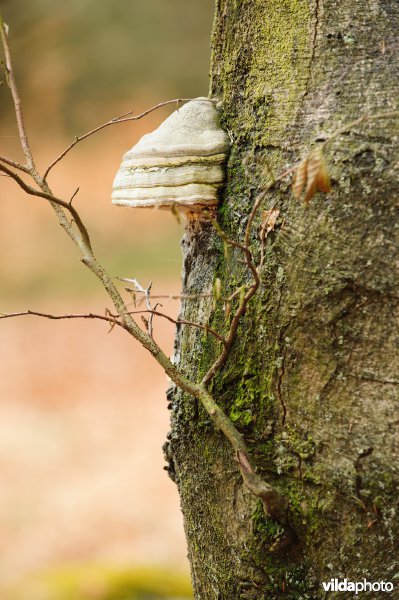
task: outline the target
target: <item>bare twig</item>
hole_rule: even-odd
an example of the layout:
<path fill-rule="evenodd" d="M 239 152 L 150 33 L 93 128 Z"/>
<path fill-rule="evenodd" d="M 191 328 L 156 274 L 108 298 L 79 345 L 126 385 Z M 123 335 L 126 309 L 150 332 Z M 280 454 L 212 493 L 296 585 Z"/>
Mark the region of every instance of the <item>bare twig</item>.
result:
<path fill-rule="evenodd" d="M 328 144 L 337 138 L 341 135 L 349 131 L 355 127 L 365 122 L 379 120 L 383 119 L 398 118 L 399 116 L 399 111 L 388 111 L 372 114 L 367 114 L 360 117 L 348 123 L 337 130 L 326 140 L 320 145 L 321 150 Z"/>
<path fill-rule="evenodd" d="M 15 161 L 9 158 L 2 156 L 0 156 L 0 162 L 2 162 L 26 173 L 30 173 L 30 168 Z"/>
<path fill-rule="evenodd" d="M 149 335 L 153 338 L 153 316 L 152 312 L 151 299 L 150 295 L 152 286 L 152 280 L 149 284 L 146 289 L 139 283 L 137 279 L 133 278 L 134 279 L 128 278 L 118 278 L 121 280 L 126 282 L 133 283 L 135 287 L 135 291 L 138 292 L 143 293 L 144 295 L 147 312 L 151 314 L 148 320 L 149 321 L 145 321 Z"/>
<path fill-rule="evenodd" d="M 170 295 L 166 294 L 159 294 L 157 295 L 151 295 L 152 300 L 153 299 L 170 299 L 174 300 L 189 299 L 212 298 L 214 296 L 211 294 L 174 294 Z M 130 288 L 126 288 L 125 287 L 126 291 L 131 291 L 140 292 L 140 290 L 131 290 Z"/>
<path fill-rule="evenodd" d="M 115 320 L 115 317 L 96 314 L 95 313 L 71 314 L 56 315 L 42 312 L 38 311 L 28 310 L 24 311 L 10 313 L 6 313 L 0 312 L 0 319 L 5 319 L 23 316 L 36 316 L 46 318 L 51 320 L 78 319 L 96 319 L 106 321 L 123 327 L 122 323 Z"/>
<path fill-rule="evenodd" d="M 21 101 L 16 84 L 13 66 L 10 49 L 8 41 L 8 33 L 1 15 L 0 16 L 0 32 L 4 49 L 6 62 L 5 64 L 7 75 L 7 79 L 13 99 L 19 135 L 22 147 L 26 160 L 26 167 L 33 170 L 35 166 L 24 124 Z"/>
<path fill-rule="evenodd" d="M 191 294 L 170 295 L 166 294 L 160 294 L 156 295 L 151 295 L 151 298 L 156 300 L 160 299 L 183 300 L 192 300 L 202 298 L 211 298 L 214 296 L 211 294 L 197 294 L 199 295 Z M 141 305 L 144 300 L 145 302 L 145 296 L 143 296 L 137 303 L 136 294 L 141 292 L 139 290 L 126 287 L 125 289 L 128 293 L 132 294 L 132 302 L 128 303 L 127 306 L 132 304 L 136 307 Z M 124 279 L 118 278 L 122 280 Z"/>
<path fill-rule="evenodd" d="M 253 277 L 253 282 L 248 288 L 244 295 L 242 292 L 242 287 L 236 290 L 227 300 L 228 304 L 236 296 L 240 297 L 239 305 L 232 318 L 227 336 L 225 338 L 225 344 L 221 353 L 211 366 L 202 380 L 202 385 L 208 385 L 219 369 L 225 364 L 236 336 L 241 317 L 245 313 L 248 303 L 257 291 L 260 285 L 260 278 L 259 274 L 260 266 L 255 265 L 250 247 L 250 238 L 253 221 L 267 194 L 270 191 L 281 181 L 294 172 L 296 167 L 292 167 L 282 172 L 278 177 L 273 177 L 271 182 L 260 192 L 255 201 L 249 216 L 245 232 L 243 244 L 229 238 L 221 229 L 216 220 L 212 221 L 215 228 L 220 236 L 228 246 L 236 247 L 243 252 L 246 264 Z"/>
<path fill-rule="evenodd" d="M 219 341 L 225 346 L 226 340 L 220 334 L 211 328 L 206 325 L 193 322 L 188 320 L 180 319 L 176 319 L 166 314 L 159 311 L 155 309 L 140 310 L 134 311 L 129 311 L 128 314 L 138 314 L 147 313 L 158 316 L 162 317 L 177 325 L 185 325 L 190 326 L 201 329 L 215 337 Z"/>
<path fill-rule="evenodd" d="M 70 199 L 69 201 L 69 205 L 71 205 L 73 201 L 73 200 L 79 191 L 80 189 L 80 187 L 77 187 Z"/>
<path fill-rule="evenodd" d="M 56 158 L 52 162 L 47 168 L 42 179 L 46 180 L 49 173 L 57 163 L 58 163 L 80 142 L 103 129 L 115 124 L 138 120 L 164 106 L 175 104 L 179 105 L 179 103 L 191 101 L 191 99 L 184 98 L 180 99 L 175 99 L 161 102 L 137 115 L 129 116 L 132 115 L 132 110 L 122 115 L 115 117 L 80 136 L 76 136 L 74 141 Z"/>
<path fill-rule="evenodd" d="M 261 499 L 266 513 L 274 520 L 286 525 L 287 518 L 288 506 L 287 502 L 275 488 L 263 480 L 254 470 L 249 460 L 248 454 L 240 448 L 237 452 L 237 457 L 240 469 L 244 482 L 249 490 L 256 496 Z"/>
<path fill-rule="evenodd" d="M 223 366 L 227 359 L 236 336 L 241 317 L 245 312 L 249 302 L 256 292 L 260 285 L 260 279 L 258 271 L 254 263 L 251 251 L 248 246 L 230 239 L 221 229 L 216 221 L 212 221 L 215 227 L 221 237 L 228 245 L 239 248 L 244 254 L 246 263 L 253 277 L 253 282 L 244 294 L 240 294 L 239 306 L 233 316 L 231 321 L 229 330 L 225 339 L 225 343 L 222 351 L 218 357 L 211 366 L 201 381 L 203 385 L 208 385 L 215 375 L 218 370 Z"/>
<path fill-rule="evenodd" d="M 27 194 L 43 198 L 68 210 L 70 213 L 86 244 L 91 248 L 90 238 L 87 230 L 81 219 L 79 214 L 75 208 L 69 203 L 55 196 L 51 193 L 44 191 L 37 190 L 24 182 L 18 175 L 3 165 L 0 164 L 0 171 L 2 171 L 17 182 L 18 184 Z"/>
<path fill-rule="evenodd" d="M 158 303 L 156 303 L 153 310 L 149 310 L 150 315 L 148 321 L 148 331 L 150 336 L 153 337 L 153 320 L 155 313 L 156 315 L 156 310 L 158 306 L 163 306 Z"/>
<path fill-rule="evenodd" d="M 247 224 L 245 232 L 244 241 L 244 245 L 248 247 L 250 242 L 250 237 L 252 225 L 254 219 L 262 203 L 265 199 L 269 191 L 271 191 L 277 184 L 288 176 L 295 172 L 297 165 L 286 170 L 276 177 L 260 192 L 255 201 L 250 213 Z"/>

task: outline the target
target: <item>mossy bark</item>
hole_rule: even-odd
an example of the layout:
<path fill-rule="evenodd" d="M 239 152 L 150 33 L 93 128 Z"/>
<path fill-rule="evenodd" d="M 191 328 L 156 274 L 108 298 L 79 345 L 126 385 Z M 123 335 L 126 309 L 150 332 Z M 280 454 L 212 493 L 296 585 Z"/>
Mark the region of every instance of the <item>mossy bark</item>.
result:
<path fill-rule="evenodd" d="M 354 580 L 392 581 L 396 589 L 388 597 L 399 598 L 398 506 L 399 268 L 398 172 L 399 120 L 382 120 L 364 124 L 333 142 L 327 153 L 334 189 L 328 196 L 317 194 L 308 207 L 293 198 L 287 181 L 267 196 L 264 209 L 279 208 L 279 224 L 267 239 L 261 287 L 244 316 L 229 359 L 212 384 L 212 393 L 245 437 L 258 472 L 281 487 L 288 499 L 298 542 L 286 548 L 279 544 L 283 529 L 264 515 L 260 503 L 244 488 L 232 450 L 194 399 L 175 390 L 171 390 L 172 429 L 167 446 L 170 470 L 180 489 L 196 599 L 324 598 L 321 582 L 344 577 Z M 399 93 L 399 4 L 394 0 L 218 0 L 214 26 L 211 95 L 222 100 L 222 122 L 234 140 L 227 170 L 227 182 L 218 214 L 219 225 L 234 239 L 241 240 L 253 200 L 270 177 L 270 170 L 279 173 L 344 124 L 362 115 L 397 108 Z M 209 223 L 188 230 L 184 240 L 184 294 L 210 293 L 215 277 L 221 278 L 225 296 L 250 279 L 237 249 L 226 258 L 221 241 Z M 218 353 L 217 341 L 187 326 L 177 336 L 176 359 L 188 375 L 199 381 Z M 221 302 L 187 299 L 182 309 L 185 318 L 210 323 L 221 332 L 228 326 Z M 258 258 L 259 242 L 255 225 L 252 240 L 253 253 Z"/>

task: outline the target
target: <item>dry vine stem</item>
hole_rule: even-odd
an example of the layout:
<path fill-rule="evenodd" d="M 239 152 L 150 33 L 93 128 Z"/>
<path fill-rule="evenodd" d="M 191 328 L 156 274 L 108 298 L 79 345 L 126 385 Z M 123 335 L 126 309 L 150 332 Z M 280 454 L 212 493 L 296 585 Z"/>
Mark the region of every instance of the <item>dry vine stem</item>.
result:
<path fill-rule="evenodd" d="M 31 311 L 22 313 L 2 314 L 1 318 L 32 314 L 49 318 L 99 318 L 122 327 L 150 352 L 173 382 L 181 389 L 199 400 L 217 428 L 221 430 L 232 445 L 236 455 L 244 483 L 251 492 L 262 499 L 266 513 L 272 518 L 282 515 L 284 511 L 276 510 L 277 505 L 285 508 L 285 502 L 278 492 L 256 474 L 250 462 L 247 448 L 242 436 L 205 387 L 205 383 L 213 377 L 217 370 L 225 361 L 229 350 L 233 342 L 239 318 L 245 309 L 241 302 L 233 320 L 237 325 L 231 328 L 225 341 L 220 360 L 215 363 L 203 381 L 199 384 L 191 381 L 171 362 L 148 332 L 143 331 L 133 319 L 111 277 L 95 257 L 88 232 L 78 212 L 71 204 L 54 195 L 46 180 L 48 173 L 79 141 L 112 124 L 138 119 L 159 107 L 176 101 L 164 102 L 135 117 L 123 115 L 104 124 L 77 139 L 52 162 L 43 175 L 37 170 L 31 150 L 25 128 L 21 103 L 15 79 L 7 31 L 3 20 L 0 14 L 0 30 L 5 56 L 5 69 L 14 105 L 20 141 L 26 160 L 24 165 L 0 155 L 0 171 L 14 180 L 26 193 L 48 200 L 60 224 L 67 234 L 80 250 L 82 263 L 98 278 L 111 299 L 117 312 L 117 316 L 79 315 L 58 317 Z M 246 295 L 246 305 L 259 285 L 259 277 L 253 263 L 249 248 L 243 248 L 249 267 L 256 281 L 256 287 L 252 286 Z M 17 169 L 29 175 L 36 184 L 38 189 L 28 185 L 9 167 Z M 68 217 L 72 216 L 72 223 Z"/>

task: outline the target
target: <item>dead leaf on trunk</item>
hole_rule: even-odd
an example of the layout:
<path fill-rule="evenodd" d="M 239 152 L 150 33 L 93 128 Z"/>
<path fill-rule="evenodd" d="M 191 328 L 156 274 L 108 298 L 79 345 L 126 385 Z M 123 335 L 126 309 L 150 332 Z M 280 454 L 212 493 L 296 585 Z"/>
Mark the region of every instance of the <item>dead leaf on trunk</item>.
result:
<path fill-rule="evenodd" d="M 299 164 L 296 170 L 292 187 L 293 193 L 296 198 L 300 197 L 306 185 L 305 192 L 304 201 L 308 203 L 318 191 L 329 193 L 331 189 L 330 179 L 325 158 L 321 149 L 318 148 L 311 151 L 308 156 Z"/>

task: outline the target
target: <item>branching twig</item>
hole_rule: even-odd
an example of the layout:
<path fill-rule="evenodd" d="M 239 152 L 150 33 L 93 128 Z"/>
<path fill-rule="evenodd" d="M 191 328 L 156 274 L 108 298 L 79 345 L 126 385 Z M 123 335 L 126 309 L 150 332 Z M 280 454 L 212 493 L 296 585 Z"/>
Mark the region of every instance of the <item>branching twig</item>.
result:
<path fill-rule="evenodd" d="M 184 299 L 185 300 L 195 300 L 201 298 L 212 298 L 214 294 L 182 294 L 178 295 L 159 294 L 155 295 L 151 295 L 151 298 L 156 300 L 161 299 L 180 300 Z M 132 294 L 133 298 L 132 302 L 127 304 L 127 306 L 132 304 L 135 306 L 140 306 L 143 301 L 145 301 L 145 295 L 137 302 L 136 298 L 136 294 L 141 292 L 139 290 L 126 287 L 125 291 Z M 122 280 L 122 278 L 117 278 Z"/>
<path fill-rule="evenodd" d="M 77 187 L 70 199 L 69 201 L 69 205 L 71 205 L 73 201 L 73 200 L 79 191 L 80 189 L 80 187 Z"/>
<path fill-rule="evenodd" d="M 258 271 L 254 263 L 251 251 L 248 245 L 245 245 L 230 239 L 220 228 L 217 222 L 212 221 L 219 234 L 228 245 L 239 248 L 244 254 L 246 263 L 253 277 L 253 283 L 250 285 L 245 294 L 240 295 L 239 305 L 231 320 L 230 327 L 226 337 L 224 346 L 222 352 L 214 362 L 202 380 L 202 385 L 208 385 L 219 369 L 223 366 L 226 361 L 236 336 L 241 317 L 244 314 L 249 302 L 256 292 L 260 284 L 260 279 Z"/>
<path fill-rule="evenodd" d="M 250 237 L 252 226 L 253 221 L 261 205 L 265 199 L 269 191 L 271 191 L 277 184 L 288 176 L 295 172 L 297 165 L 286 170 L 276 177 L 260 192 L 255 201 L 250 213 L 247 224 L 244 237 L 244 245 L 248 247 L 250 242 Z"/>
<path fill-rule="evenodd" d="M 212 298 L 214 294 L 165 294 L 151 295 L 151 299 L 170 299 L 174 300 L 189 299 Z M 140 292 L 140 290 L 132 290 L 129 288 L 124 288 L 128 291 Z"/>
<path fill-rule="evenodd" d="M 388 111 L 372 114 L 366 114 L 343 126 L 337 130 L 326 140 L 320 144 L 320 148 L 322 149 L 328 144 L 339 137 L 341 135 L 349 131 L 355 127 L 365 122 L 384 119 L 395 118 L 399 117 L 399 111 Z"/>
<path fill-rule="evenodd" d="M 76 136 L 74 141 L 48 166 L 44 174 L 43 179 L 46 180 L 49 173 L 55 165 L 61 161 L 78 143 L 107 127 L 115 124 L 138 120 L 164 106 L 172 104 L 177 104 L 190 101 L 191 99 L 184 98 L 180 99 L 175 99 L 161 102 L 137 115 L 131 116 L 133 111 L 130 111 L 119 116 L 115 117 L 80 136 Z"/>
<path fill-rule="evenodd" d="M 149 314 L 162 317 L 177 325 L 185 325 L 190 326 L 201 329 L 215 337 L 219 341 L 224 345 L 226 344 L 226 340 L 217 332 L 211 328 L 206 325 L 193 322 L 188 320 L 182 319 L 175 319 L 168 315 L 159 311 L 155 309 L 148 310 L 150 309 L 145 310 L 129 311 L 128 314 L 138 314 L 149 313 Z"/>
<path fill-rule="evenodd" d="M 30 168 L 9 158 L 2 156 L 0 156 L 0 162 L 2 162 L 26 173 L 30 173 Z"/>
<path fill-rule="evenodd" d="M 10 49 L 8 41 L 8 32 L 5 26 L 2 16 L 0 14 L 0 33 L 5 55 L 5 65 L 7 76 L 7 81 L 11 91 L 15 110 L 17 125 L 22 148 L 26 159 L 26 168 L 30 170 L 36 168 L 35 167 L 25 128 L 22 110 L 21 101 L 16 84 L 13 66 Z"/>
<path fill-rule="evenodd" d="M 36 316 L 46 318 L 52 320 L 77 319 L 96 319 L 106 321 L 123 327 L 123 323 L 116 321 L 114 317 L 96 314 L 94 313 L 72 314 L 56 315 L 37 311 L 27 310 L 23 311 L 11 313 L 6 313 L 0 312 L 0 319 L 6 319 L 15 317 L 26 316 Z"/>
<path fill-rule="evenodd" d="M 146 323 L 148 334 L 153 338 L 153 313 L 151 303 L 151 299 L 150 295 L 152 286 L 152 280 L 149 284 L 146 289 L 139 283 L 137 279 L 133 278 L 134 279 L 128 278 L 120 278 L 121 280 L 126 282 L 133 283 L 135 287 L 135 292 L 139 292 L 144 294 L 145 302 L 147 308 L 146 312 L 150 313 L 150 317 Z"/>
<path fill-rule="evenodd" d="M 70 203 L 63 200 L 46 191 L 37 190 L 24 182 L 21 177 L 3 165 L 0 164 L 0 170 L 16 181 L 21 188 L 28 194 L 43 198 L 55 204 L 64 208 L 70 212 L 73 219 L 82 236 L 82 238 L 87 245 L 91 250 L 91 244 L 89 235 L 87 229 L 83 223 L 79 214 L 75 208 Z"/>

